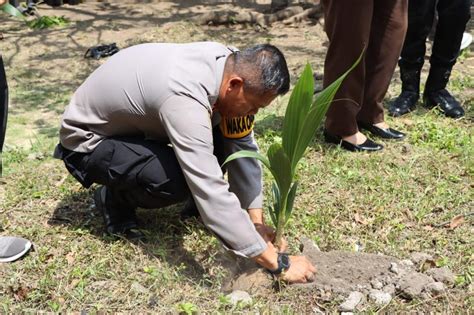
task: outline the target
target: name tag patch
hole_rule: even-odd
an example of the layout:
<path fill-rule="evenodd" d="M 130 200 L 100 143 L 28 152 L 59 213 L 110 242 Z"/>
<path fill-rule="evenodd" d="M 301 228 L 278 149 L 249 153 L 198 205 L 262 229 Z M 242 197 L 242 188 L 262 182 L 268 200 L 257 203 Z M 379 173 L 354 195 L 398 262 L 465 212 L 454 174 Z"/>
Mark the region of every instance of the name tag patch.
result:
<path fill-rule="evenodd" d="M 235 139 L 244 137 L 251 133 L 253 129 L 254 125 L 254 121 L 255 119 L 254 115 L 247 115 L 247 116 L 231 118 L 222 117 L 220 124 L 220 128 L 223 135 L 227 138 Z"/>

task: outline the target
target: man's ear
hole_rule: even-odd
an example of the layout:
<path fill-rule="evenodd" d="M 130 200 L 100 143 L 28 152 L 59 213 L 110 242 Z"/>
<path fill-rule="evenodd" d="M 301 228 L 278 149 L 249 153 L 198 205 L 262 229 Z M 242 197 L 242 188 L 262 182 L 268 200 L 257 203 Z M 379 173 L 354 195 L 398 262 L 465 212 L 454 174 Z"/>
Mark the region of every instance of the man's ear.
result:
<path fill-rule="evenodd" d="M 244 82 L 243 78 L 239 77 L 240 76 L 231 77 L 228 83 L 228 90 L 229 92 L 233 90 L 234 91 L 238 91 L 243 88 Z"/>

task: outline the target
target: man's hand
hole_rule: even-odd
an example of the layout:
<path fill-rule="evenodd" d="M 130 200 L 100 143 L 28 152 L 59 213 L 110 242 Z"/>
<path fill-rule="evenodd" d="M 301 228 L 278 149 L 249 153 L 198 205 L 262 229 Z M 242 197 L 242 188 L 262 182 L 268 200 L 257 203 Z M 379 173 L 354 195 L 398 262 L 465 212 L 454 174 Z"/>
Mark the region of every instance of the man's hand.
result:
<path fill-rule="evenodd" d="M 254 223 L 256 229 L 259 234 L 260 234 L 267 244 L 269 246 L 275 249 L 276 252 L 285 252 L 287 249 L 287 243 L 286 241 L 283 237 L 279 246 L 275 246 L 274 241 L 275 243 L 275 238 L 276 234 L 275 230 L 271 227 L 264 224 L 256 223 Z"/>
<path fill-rule="evenodd" d="M 285 252 L 287 249 L 287 244 L 286 239 L 282 238 L 280 246 L 276 247 L 274 245 L 276 233 L 274 229 L 264 223 L 263 213 L 263 209 L 257 208 L 252 209 L 247 209 L 251 220 L 254 224 L 257 231 L 262 237 L 270 248 L 272 248 L 277 252 Z"/>
<path fill-rule="evenodd" d="M 290 268 L 282 273 L 279 277 L 280 280 L 290 283 L 305 283 L 313 280 L 316 269 L 309 261 L 306 257 L 302 256 L 290 256 Z M 269 246 L 263 253 L 257 256 L 252 258 L 255 262 L 259 264 L 263 267 L 269 270 L 276 270 L 278 267 L 278 254 Z"/>
<path fill-rule="evenodd" d="M 280 275 L 280 279 L 289 283 L 301 283 L 312 282 L 314 279 L 314 274 L 316 273 L 316 269 L 311 263 L 305 256 L 290 256 L 290 268 Z"/>

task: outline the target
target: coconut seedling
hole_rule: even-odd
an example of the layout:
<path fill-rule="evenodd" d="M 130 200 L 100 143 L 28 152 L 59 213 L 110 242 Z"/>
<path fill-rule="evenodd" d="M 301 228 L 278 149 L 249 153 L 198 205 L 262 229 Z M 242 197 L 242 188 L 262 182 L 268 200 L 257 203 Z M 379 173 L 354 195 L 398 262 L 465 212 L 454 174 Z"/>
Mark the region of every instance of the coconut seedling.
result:
<path fill-rule="evenodd" d="M 311 66 L 307 64 L 290 96 L 284 119 L 281 141 L 271 144 L 265 156 L 258 152 L 245 150 L 239 151 L 231 155 L 225 160 L 224 164 L 238 158 L 255 158 L 261 161 L 270 171 L 273 176 L 272 187 L 272 203 L 270 207 L 270 217 L 276 229 L 275 245 L 280 246 L 285 227 L 292 213 L 298 183 L 295 179 L 298 164 L 320 125 L 334 97 L 342 82 L 351 70 L 361 61 L 362 54 L 350 69 L 315 97 L 313 96 L 314 86 L 313 72 Z"/>

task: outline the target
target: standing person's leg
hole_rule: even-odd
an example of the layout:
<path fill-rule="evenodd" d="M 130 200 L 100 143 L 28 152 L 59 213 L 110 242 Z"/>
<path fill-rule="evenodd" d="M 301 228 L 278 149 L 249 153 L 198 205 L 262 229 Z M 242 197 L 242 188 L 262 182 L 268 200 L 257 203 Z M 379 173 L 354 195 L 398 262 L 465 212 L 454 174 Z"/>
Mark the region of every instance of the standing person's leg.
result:
<path fill-rule="evenodd" d="M 102 141 L 96 149 L 90 154 L 84 154 L 67 151 L 63 154 L 63 159 L 69 171 L 86 187 L 96 183 L 105 185 L 96 191 L 95 198 L 96 204 L 103 214 L 108 233 L 123 233 L 127 234 L 129 230 L 136 227 L 135 211 L 136 207 L 149 208 L 160 208 L 186 200 L 189 195 L 189 191 L 183 175 L 173 151 L 170 146 L 151 141 L 135 138 L 110 138 Z"/>
<path fill-rule="evenodd" d="M 2 175 L 3 166 L 2 161 L 2 155 L 4 142 L 5 138 L 7 121 L 8 113 L 8 88 L 6 76 L 2 57 L 0 54 L 0 178 Z"/>
<path fill-rule="evenodd" d="M 408 27 L 399 62 L 400 74 L 402 82 L 402 92 L 390 106 L 388 110 L 390 115 L 395 116 L 401 116 L 415 109 L 417 103 L 419 98 L 420 86 L 420 75 L 424 62 L 426 50 L 426 39 L 432 28 L 435 12 L 436 0 L 419 0 L 415 1 L 409 1 L 408 6 Z"/>
<path fill-rule="evenodd" d="M 323 0 L 325 23 L 325 30 L 329 40 L 329 44 L 324 66 L 324 87 L 328 86 L 347 70 L 359 56 L 369 42 L 373 5 L 374 0 L 351 1 Z M 356 120 L 363 98 L 363 84 L 365 80 L 365 55 L 361 62 L 345 79 L 335 97 L 328 111 L 325 125 L 328 132 L 337 136 L 344 137 L 352 135 L 358 132 Z"/>
<path fill-rule="evenodd" d="M 436 30 L 430 62 L 431 66 L 424 93 L 425 106 L 431 107 L 438 106 L 447 117 L 458 118 L 464 116 L 464 111 L 459 102 L 445 89 L 448 82 L 452 68 L 455 64 L 460 51 L 460 46 L 465 28 L 470 16 L 470 12 L 471 0 L 439 0 L 437 7 L 439 19 Z"/>
<path fill-rule="evenodd" d="M 325 19 L 325 30 L 329 40 L 329 45 L 324 68 L 324 88 L 329 85 L 345 72 L 360 55 L 369 42 L 371 24 L 373 13 L 374 0 L 349 1 L 331 0 L 322 0 Z M 356 118 L 363 100 L 367 58 L 364 56 L 363 60 L 345 79 L 335 97 L 327 113 L 325 125 L 326 131 L 325 135 L 328 142 L 340 142 L 346 148 L 351 150 L 350 145 L 364 144 L 367 138 L 358 131 Z M 381 146 L 373 147 L 379 151 Z"/>
<path fill-rule="evenodd" d="M 407 28 L 408 22 L 407 18 L 408 6 L 408 0 L 387 0 L 383 1 L 377 1 L 374 6 L 374 16 L 372 22 L 370 41 L 367 49 L 366 56 L 367 63 L 366 68 L 365 92 L 362 107 L 357 117 L 360 125 L 374 133 L 378 130 L 371 130 L 371 126 L 375 126 L 387 131 L 387 138 L 393 138 L 398 139 L 403 138 L 404 135 L 389 128 L 384 121 L 384 110 L 383 101 L 387 91 L 401 51 Z M 389 132 L 393 137 L 388 136 Z"/>

